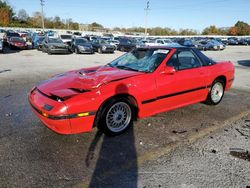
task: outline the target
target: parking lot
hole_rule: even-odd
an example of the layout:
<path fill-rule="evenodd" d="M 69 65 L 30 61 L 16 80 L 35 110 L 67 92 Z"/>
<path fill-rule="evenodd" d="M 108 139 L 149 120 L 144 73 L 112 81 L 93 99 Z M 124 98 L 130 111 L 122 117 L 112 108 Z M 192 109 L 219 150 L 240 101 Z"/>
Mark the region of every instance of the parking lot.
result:
<path fill-rule="evenodd" d="M 229 46 L 223 51 L 207 51 L 203 53 L 216 60 L 229 60 L 233 62 L 236 70 L 233 88 L 225 94 L 223 101 L 217 106 L 208 106 L 204 104 L 197 104 L 136 121 L 131 129 L 123 135 L 111 138 L 103 135 L 95 129 L 90 133 L 62 136 L 47 129 L 32 112 L 27 99 L 28 92 L 35 84 L 56 74 L 85 67 L 104 65 L 124 53 L 116 50 L 113 54 L 103 54 L 85 55 L 81 54 L 51 55 L 35 50 L 28 50 L 20 51 L 8 50 L 6 54 L 0 54 L 0 165 L 0 187 L 98 187 L 119 185 L 118 187 L 198 187 L 205 185 L 209 187 L 221 187 L 216 182 L 224 181 L 224 186 L 240 187 L 250 185 L 250 162 L 246 160 L 236 162 L 234 157 L 228 155 L 230 147 L 243 147 L 250 152 L 248 137 L 239 140 L 235 135 L 221 133 L 221 130 L 235 131 L 233 127 L 242 125 L 246 119 L 250 119 L 250 46 Z M 237 140 L 238 145 L 217 145 L 222 141 L 227 142 L 229 138 Z M 232 178 L 227 174 L 237 167 Z M 221 158 L 227 158 L 225 164 L 218 163 Z M 202 148 L 202 153 L 195 153 L 197 148 Z M 210 137 L 216 138 L 207 144 Z M 210 162 L 202 162 L 201 158 L 204 158 Z M 219 149 L 224 152 L 217 155 Z M 216 165 L 209 167 L 214 161 Z M 204 179 L 208 174 L 210 178 Z M 236 182 L 235 176 L 239 177 Z"/>

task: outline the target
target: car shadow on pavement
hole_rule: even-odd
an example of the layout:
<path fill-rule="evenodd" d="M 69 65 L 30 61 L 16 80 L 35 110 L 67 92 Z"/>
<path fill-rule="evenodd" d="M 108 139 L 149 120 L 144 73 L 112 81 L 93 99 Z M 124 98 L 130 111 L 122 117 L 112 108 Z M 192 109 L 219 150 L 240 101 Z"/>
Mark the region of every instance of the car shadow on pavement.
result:
<path fill-rule="evenodd" d="M 95 150 L 98 143 L 102 141 L 99 152 L 98 157 L 93 174 L 92 175 L 89 185 L 90 188 L 95 187 L 129 187 L 134 188 L 132 187 L 137 187 L 137 178 L 138 174 L 137 163 L 137 155 L 135 145 L 135 140 L 133 128 L 133 124 L 126 132 L 121 135 L 114 137 L 108 137 L 98 130 L 92 142 L 89 147 L 89 148 L 85 162 L 87 167 L 90 166 L 91 161 L 93 158 L 93 154 L 96 153 Z M 127 88 L 127 86 L 123 84 L 117 85 L 116 92 L 120 88 Z"/>
<path fill-rule="evenodd" d="M 8 47 L 5 46 L 4 49 L 4 54 L 10 54 L 14 53 L 18 53 L 22 50 L 16 49 L 12 49 Z"/>
<path fill-rule="evenodd" d="M 243 66 L 250 67 L 250 60 L 242 60 L 238 61 L 238 64 Z"/>

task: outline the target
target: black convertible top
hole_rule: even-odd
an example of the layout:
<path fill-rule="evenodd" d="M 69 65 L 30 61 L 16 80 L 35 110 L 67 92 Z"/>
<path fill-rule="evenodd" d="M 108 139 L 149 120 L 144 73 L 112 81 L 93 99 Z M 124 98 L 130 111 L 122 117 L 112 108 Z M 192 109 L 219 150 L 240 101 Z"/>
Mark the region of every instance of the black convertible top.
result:
<path fill-rule="evenodd" d="M 144 46 L 137 48 L 140 49 L 163 49 L 170 50 L 174 49 L 179 50 L 189 50 L 193 51 L 200 60 L 203 66 L 208 66 L 216 64 L 216 62 L 211 59 L 204 54 L 199 50 L 197 48 L 181 46 L 176 46 L 172 45 L 174 46 Z"/>

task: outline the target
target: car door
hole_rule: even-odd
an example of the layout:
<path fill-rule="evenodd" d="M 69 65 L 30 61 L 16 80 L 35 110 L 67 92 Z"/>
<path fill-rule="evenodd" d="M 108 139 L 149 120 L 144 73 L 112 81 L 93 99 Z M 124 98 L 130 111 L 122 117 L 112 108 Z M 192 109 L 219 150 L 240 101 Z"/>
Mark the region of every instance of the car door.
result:
<path fill-rule="evenodd" d="M 43 40 L 42 47 L 44 49 L 42 49 L 45 53 L 47 50 L 48 38 L 46 38 Z"/>
<path fill-rule="evenodd" d="M 73 38 L 70 43 L 69 48 L 69 49 L 72 53 L 74 51 L 75 43 L 75 39 Z"/>
<path fill-rule="evenodd" d="M 186 105 L 205 100 L 207 93 L 208 89 L 206 85 L 206 70 L 202 65 L 199 59 L 192 50 L 188 49 L 178 49 L 167 62 L 165 66 L 167 71 L 168 66 L 174 70 L 169 72 L 165 71 L 159 71 L 156 76 L 157 92 L 157 102 L 158 112 L 164 111 Z"/>
<path fill-rule="evenodd" d="M 94 51 L 97 51 L 98 49 L 98 41 L 97 40 L 93 40 L 92 45 L 94 49 Z"/>

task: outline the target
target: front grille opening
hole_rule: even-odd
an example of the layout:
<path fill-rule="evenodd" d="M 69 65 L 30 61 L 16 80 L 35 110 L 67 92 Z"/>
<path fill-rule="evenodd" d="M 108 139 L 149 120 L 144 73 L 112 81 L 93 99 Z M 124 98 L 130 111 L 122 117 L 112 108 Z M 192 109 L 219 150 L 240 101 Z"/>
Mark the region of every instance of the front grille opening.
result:
<path fill-rule="evenodd" d="M 38 92 L 44 96 L 58 102 L 61 102 L 65 100 L 65 98 L 63 98 L 53 95 L 48 95 L 44 93 L 38 89 L 37 90 Z"/>

